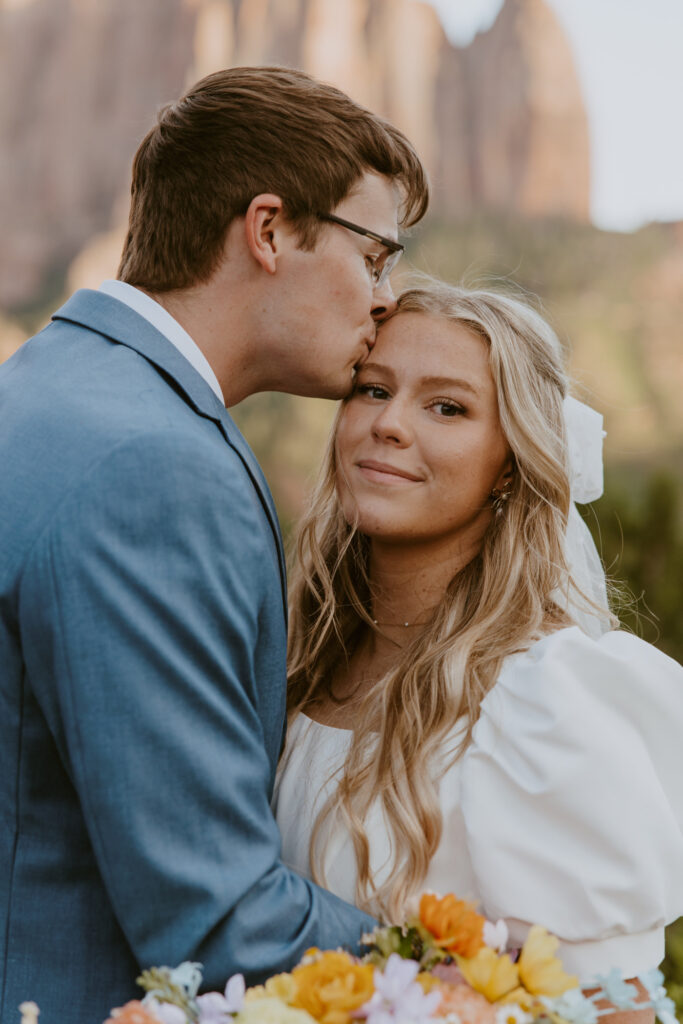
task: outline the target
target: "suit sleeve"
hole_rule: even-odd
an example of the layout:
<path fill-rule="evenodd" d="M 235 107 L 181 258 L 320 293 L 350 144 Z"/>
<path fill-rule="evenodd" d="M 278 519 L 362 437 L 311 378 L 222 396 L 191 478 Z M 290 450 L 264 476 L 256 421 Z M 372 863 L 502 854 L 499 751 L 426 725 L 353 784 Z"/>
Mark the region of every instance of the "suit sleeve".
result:
<path fill-rule="evenodd" d="M 290 967 L 309 946 L 357 945 L 361 932 L 374 924 L 370 918 L 286 868 L 279 859 L 280 838 L 269 804 L 273 767 L 266 750 L 258 701 L 273 699 L 255 677 L 254 657 L 264 608 L 273 580 L 271 538 L 258 524 L 258 500 L 227 444 L 220 457 L 170 433 L 120 444 L 61 502 L 35 548 L 23 574 L 19 615 L 29 683 L 40 703 L 79 798 L 95 856 L 119 922 L 141 966 L 192 959 L 204 962 L 206 985 L 220 988 L 229 974 L 242 970 L 250 980 Z"/>

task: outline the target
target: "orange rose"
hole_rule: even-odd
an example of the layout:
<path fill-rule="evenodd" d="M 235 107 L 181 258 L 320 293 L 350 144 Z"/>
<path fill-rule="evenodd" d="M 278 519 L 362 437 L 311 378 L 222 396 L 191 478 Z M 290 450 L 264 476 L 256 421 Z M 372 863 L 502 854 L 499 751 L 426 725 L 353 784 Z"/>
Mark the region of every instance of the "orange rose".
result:
<path fill-rule="evenodd" d="M 291 972 L 296 984 L 296 992 L 290 1004 L 305 1010 L 321 1024 L 350 1024 L 353 1012 L 369 1000 L 374 992 L 372 965 L 359 965 L 346 953 L 330 951 L 316 954 Z"/>
<path fill-rule="evenodd" d="M 104 1024 L 159 1024 L 158 1018 L 150 1014 L 140 1001 L 130 1001 L 120 1008 L 115 1009 L 111 1011 L 112 1015 Z"/>
<path fill-rule="evenodd" d="M 421 923 L 432 935 L 437 945 L 452 955 L 457 954 L 467 958 L 473 957 L 484 946 L 483 933 L 485 918 L 474 910 L 472 904 L 459 900 L 452 894 L 440 897 L 433 893 L 425 893 L 420 900 L 419 915 Z"/>

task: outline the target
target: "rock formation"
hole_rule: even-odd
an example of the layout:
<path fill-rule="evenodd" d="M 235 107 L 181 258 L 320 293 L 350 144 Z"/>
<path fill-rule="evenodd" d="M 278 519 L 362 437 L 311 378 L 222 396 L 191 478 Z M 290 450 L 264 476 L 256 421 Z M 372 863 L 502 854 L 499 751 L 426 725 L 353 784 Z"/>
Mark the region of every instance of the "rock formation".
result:
<path fill-rule="evenodd" d="M 131 159 L 158 106 L 181 91 L 193 59 L 193 37 L 196 14 L 181 0 L 15 0 L 0 2 L 0 222 L 3 227 L 0 248 L 0 307 L 10 308 L 30 303 L 50 274 L 64 269 L 92 234 L 109 226 L 116 202 L 126 190 Z"/>
<path fill-rule="evenodd" d="M 415 142 L 434 178 L 434 211 L 461 216 L 482 205 L 518 213 L 588 219 L 588 145 L 585 113 L 568 44 L 544 0 L 507 0 L 494 26 L 463 50 L 449 45 L 433 8 L 416 0 L 171 0 L 0 0 L 0 283 L 0 308 L 13 311 L 31 304 L 52 279 L 63 281 L 67 266 L 95 233 L 110 230 L 124 216 L 130 159 L 160 105 L 178 95 L 188 82 L 220 67 L 244 63 L 283 63 L 303 67 L 349 91 L 354 97 L 394 120 Z"/>
<path fill-rule="evenodd" d="M 589 144 L 587 120 L 571 51 L 560 25 L 545 0 L 508 0 L 490 31 L 477 37 L 463 55 L 469 137 L 471 202 L 476 206 L 484 205 L 508 209 L 531 216 L 552 214 L 586 222 L 589 212 Z"/>

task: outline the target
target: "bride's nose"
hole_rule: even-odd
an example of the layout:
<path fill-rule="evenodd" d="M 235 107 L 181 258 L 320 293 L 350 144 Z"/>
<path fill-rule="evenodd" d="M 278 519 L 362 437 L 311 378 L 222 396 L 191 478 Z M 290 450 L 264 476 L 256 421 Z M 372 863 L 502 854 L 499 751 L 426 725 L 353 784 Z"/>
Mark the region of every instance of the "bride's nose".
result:
<path fill-rule="evenodd" d="M 407 411 L 402 404 L 394 399 L 382 404 L 372 424 L 372 435 L 377 440 L 404 447 L 411 443 L 412 437 Z"/>

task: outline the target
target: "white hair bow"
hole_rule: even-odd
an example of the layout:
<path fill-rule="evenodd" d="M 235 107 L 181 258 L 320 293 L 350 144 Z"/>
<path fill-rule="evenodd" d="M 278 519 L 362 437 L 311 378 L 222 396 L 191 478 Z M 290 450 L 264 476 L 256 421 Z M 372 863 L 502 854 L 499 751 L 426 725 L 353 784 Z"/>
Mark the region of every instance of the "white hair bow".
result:
<path fill-rule="evenodd" d="M 553 594 L 554 600 L 567 610 L 576 623 L 590 636 L 598 638 L 613 626 L 608 601 L 604 568 L 589 530 L 574 503 L 587 503 L 598 499 L 603 494 L 604 482 L 602 449 L 604 434 L 602 416 L 592 408 L 569 395 L 564 401 L 564 411 L 570 470 L 570 487 L 572 499 L 565 538 L 565 557 L 572 579 L 582 593 L 578 594 L 572 589 Z M 581 595 L 587 597 L 591 604 L 582 599 Z"/>
<path fill-rule="evenodd" d="M 569 455 L 571 492 L 573 500 L 582 503 L 594 501 L 602 495 L 604 487 L 603 464 L 603 439 L 605 435 L 603 428 L 603 416 L 593 409 L 569 395 L 563 403 Z"/>

